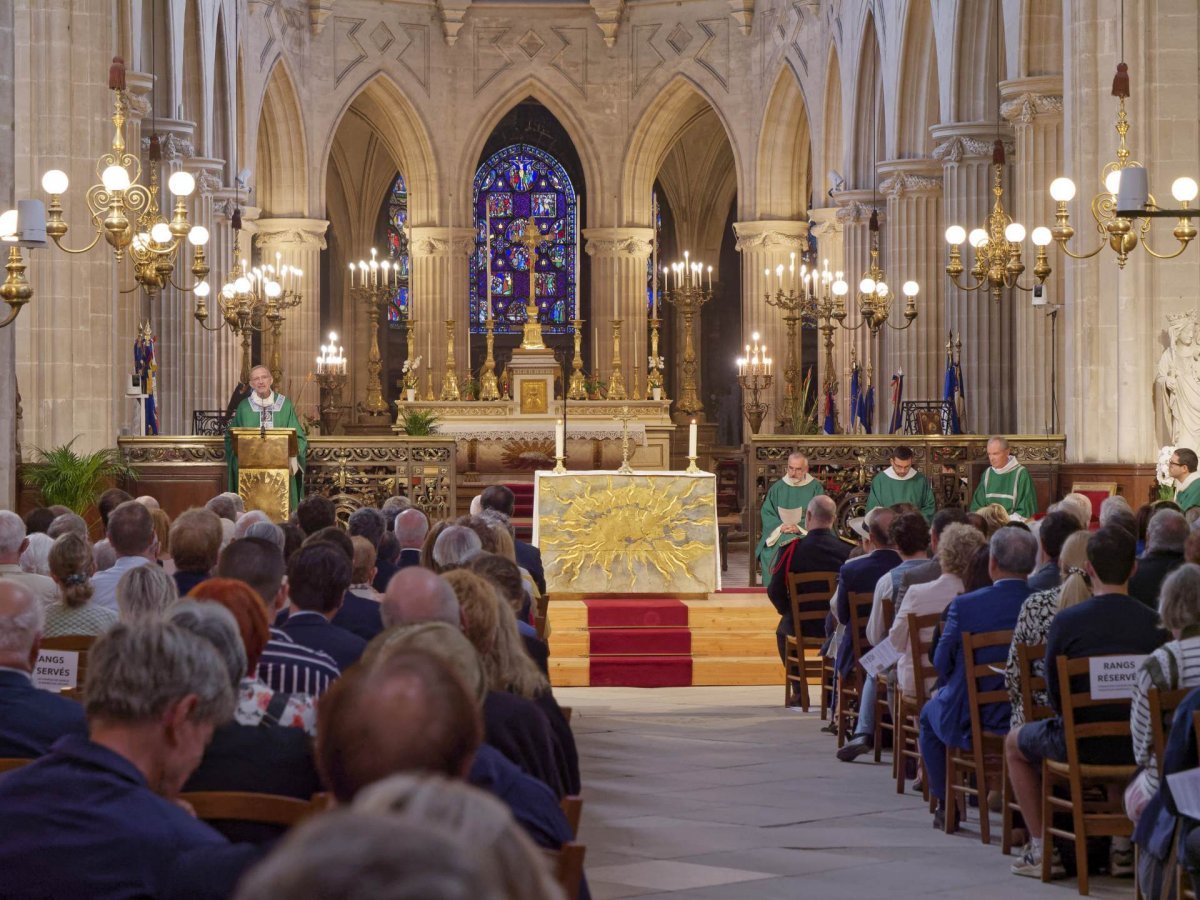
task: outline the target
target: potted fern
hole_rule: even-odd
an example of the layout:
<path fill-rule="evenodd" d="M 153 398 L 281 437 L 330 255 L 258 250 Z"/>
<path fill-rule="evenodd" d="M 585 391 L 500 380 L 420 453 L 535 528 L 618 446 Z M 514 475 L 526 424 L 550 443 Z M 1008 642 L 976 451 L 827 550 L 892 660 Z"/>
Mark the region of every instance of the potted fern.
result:
<path fill-rule="evenodd" d="M 134 471 L 125 463 L 116 449 L 109 448 L 86 454 L 78 453 L 72 449 L 77 437 L 67 444 L 47 450 L 36 448 L 37 460 L 21 467 L 21 480 L 25 485 L 39 490 L 45 505 L 62 505 L 81 515 L 93 504 L 95 498 L 110 481 L 134 477 Z"/>
<path fill-rule="evenodd" d="M 407 436 L 428 436 L 434 434 L 438 418 L 436 414 L 431 411 L 424 410 L 413 410 L 401 412 L 401 422 Z"/>

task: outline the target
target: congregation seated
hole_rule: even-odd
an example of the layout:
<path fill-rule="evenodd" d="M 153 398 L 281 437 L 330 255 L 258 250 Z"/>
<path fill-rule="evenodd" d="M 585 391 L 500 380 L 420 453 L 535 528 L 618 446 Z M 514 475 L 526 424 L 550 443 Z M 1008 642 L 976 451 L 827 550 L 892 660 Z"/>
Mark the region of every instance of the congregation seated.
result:
<path fill-rule="evenodd" d="M 1001 527 L 990 537 L 988 546 L 990 586 L 953 598 L 947 609 L 944 629 L 934 652 L 933 663 L 942 684 L 923 709 L 920 717 L 919 738 L 921 756 L 926 768 L 930 794 L 937 799 L 936 828 L 945 814 L 946 788 L 946 747 L 971 748 L 971 722 L 962 635 L 1013 629 L 1023 601 L 1030 593 L 1026 578 L 1034 568 L 1038 541 L 1027 531 L 1015 528 Z M 1011 710 L 1006 702 L 988 705 L 982 710 L 981 725 L 986 732 L 1003 734 L 1008 730 Z M 1005 653 L 993 647 L 982 648 L 976 659 L 977 664 L 1004 662 Z M 995 690 L 1003 680 L 997 674 L 994 685 L 988 686 L 986 678 L 981 684 L 982 691 Z"/>
<path fill-rule="evenodd" d="M 1147 525 L 1145 552 L 1137 558 L 1137 568 L 1129 584 L 1129 594 L 1152 609 L 1158 606 L 1160 588 L 1165 578 L 1184 563 L 1184 548 L 1191 529 L 1182 513 L 1169 509 L 1163 509 L 1153 513 Z"/>
<path fill-rule="evenodd" d="M 395 571 L 394 564 L 380 559 L 380 545 L 384 536 L 387 532 L 388 521 L 384 513 L 372 507 L 361 507 L 350 514 L 347 523 L 347 533 L 353 538 L 358 537 L 366 541 L 371 547 L 375 571 L 369 580 L 371 586 L 377 596 L 385 590 L 387 582 Z M 356 576 L 355 583 L 361 580 Z M 356 550 L 356 559 L 360 551 Z"/>
<path fill-rule="evenodd" d="M 13 582 L 21 585 L 29 591 L 46 607 L 59 600 L 59 590 L 53 579 L 47 576 L 24 571 L 20 564 L 21 554 L 29 547 L 25 524 L 21 517 L 7 510 L 0 510 L 0 580 Z"/>
<path fill-rule="evenodd" d="M 225 492 L 209 500 L 206 504 L 206 508 L 219 518 L 219 523 L 222 533 L 221 548 L 236 538 L 236 524 L 239 517 L 244 511 L 244 503 L 238 494 L 231 492 Z"/>
<path fill-rule="evenodd" d="M 151 565 L 156 562 L 157 540 L 150 511 L 142 504 L 131 499 L 123 502 L 114 509 L 108 517 L 106 529 L 107 541 L 115 558 L 111 566 L 102 568 L 98 555 L 97 560 L 97 572 L 92 579 L 95 592 L 92 601 L 98 606 L 118 611 L 116 598 L 117 584 L 125 573 L 137 567 Z"/>
<path fill-rule="evenodd" d="M 433 542 L 430 553 L 434 571 L 441 573 L 467 565 L 473 557 L 484 550 L 484 544 L 479 532 L 466 525 L 450 524 L 440 530 Z"/>
<path fill-rule="evenodd" d="M 1010 521 L 1009 511 L 999 503 L 990 503 L 979 508 L 976 512 L 986 523 L 986 534 L 990 535 L 994 533 L 1001 527 Z"/>
<path fill-rule="evenodd" d="M 889 531 L 895 512 L 887 507 L 877 507 L 866 515 L 864 524 L 866 531 L 864 548 L 868 551 L 862 556 L 847 561 L 839 570 L 838 587 L 833 603 L 837 623 L 847 627 L 837 651 L 835 665 L 839 679 L 849 677 L 856 662 L 850 630 L 850 593 L 866 592 L 873 593 L 879 580 L 901 563 L 901 558 L 892 543 Z"/>
<path fill-rule="evenodd" d="M 1052 674 L 1057 672 L 1057 659 L 1123 654 L 1150 654 L 1167 639 L 1153 611 L 1128 595 L 1128 583 L 1135 568 L 1135 535 L 1118 524 L 1107 524 L 1092 534 L 1088 540 L 1086 569 L 1094 596 L 1075 606 L 1060 611 L 1054 616 L 1046 641 L 1045 670 L 1048 676 L 1048 700 L 1056 716 L 1028 723 L 1007 733 L 1005 751 L 1013 789 L 1032 837 L 1012 869 L 1014 874 L 1039 877 L 1042 869 L 1041 760 L 1066 761 L 1066 751 L 1058 681 Z M 1131 765 L 1134 755 L 1128 738 L 1096 738 L 1081 749 L 1083 763 Z M 1133 869 L 1127 842 L 1114 842 L 1112 869 L 1119 871 Z M 1125 706 L 1101 707 L 1087 709 L 1088 722 L 1128 716 Z M 1056 849 L 1051 858 L 1051 872 L 1064 871 Z"/>
<path fill-rule="evenodd" d="M 546 584 L 540 550 L 532 544 L 518 540 L 514 536 L 515 560 L 522 568 L 529 572 L 535 583 L 540 594 L 546 594 Z M 479 495 L 481 511 L 492 511 L 503 515 L 509 523 L 515 510 L 515 493 L 505 485 L 490 485 Z"/>
<path fill-rule="evenodd" d="M 894 600 L 896 609 L 898 609 L 910 587 L 935 581 L 942 573 L 938 553 L 941 536 L 951 524 L 960 524 L 966 522 L 967 514 L 965 510 L 957 506 L 941 508 L 933 517 L 930 524 L 930 558 L 919 565 L 907 569 L 900 577 Z"/>
<path fill-rule="evenodd" d="M 47 528 L 47 536 L 54 539 L 68 532 L 75 533 L 86 541 L 89 541 L 89 530 L 86 521 L 80 516 L 72 512 L 68 511 L 57 516 Z"/>
<path fill-rule="evenodd" d="M 47 753 L 54 742 L 64 735 L 86 735 L 86 722 L 82 707 L 75 702 L 33 686 L 32 673 L 41 645 L 44 614 L 41 602 L 28 590 L 16 582 L 0 580 L 0 758 L 37 758 Z"/>
<path fill-rule="evenodd" d="M 337 526 L 335 507 L 329 499 L 321 495 L 311 495 L 303 499 L 297 506 L 295 518 L 300 528 L 306 537 L 311 536 L 322 529 Z"/>
<path fill-rule="evenodd" d="M 1066 495 L 1056 503 L 1051 505 L 1047 511 L 1047 514 L 1060 511 L 1068 513 L 1078 522 L 1080 529 L 1088 530 L 1093 522 L 1094 514 L 1094 509 L 1092 501 L 1087 495 L 1077 492 L 1073 492 Z"/>
<path fill-rule="evenodd" d="M 258 856 L 256 848 L 232 843 L 173 801 L 198 762 L 215 728 L 231 718 L 234 702 L 232 685 L 213 645 L 176 625 L 149 621 L 130 626 L 119 624 L 97 641 L 91 650 L 85 692 L 89 735 L 69 734 L 57 739 L 47 755 L 1 778 L 0 782 L 0 896 L 43 897 L 157 896 L 187 893 L 189 897 L 228 897 L 242 871 Z M 204 872 L 204 878 L 181 880 L 180 869 Z"/>
<path fill-rule="evenodd" d="M 786 637 L 795 634 L 787 575 L 791 573 L 838 572 L 848 559 L 852 548 L 834 533 L 833 528 L 837 513 L 836 506 L 830 496 L 819 494 L 810 500 L 805 510 L 805 535 L 787 544 L 778 555 L 767 591 L 770 601 L 781 617 L 776 633 L 776 641 L 781 660 L 785 659 Z M 811 637 L 822 637 L 824 633 L 822 623 L 804 622 L 805 634 Z"/>
<path fill-rule="evenodd" d="M 525 588 L 521 570 L 513 560 L 500 554 L 480 553 L 469 562 L 468 569 L 485 578 L 497 589 L 512 611 L 516 622 L 519 634 L 526 650 L 544 676 L 549 677 L 548 663 L 549 649 L 545 641 L 538 637 L 537 632 L 529 620 L 531 612 L 530 597 Z"/>
<path fill-rule="evenodd" d="M 307 800 L 320 790 L 309 739 L 302 726 L 305 715 L 315 729 L 315 710 L 309 698 L 302 698 L 306 705 L 299 710 L 295 698 L 280 694 L 278 704 L 268 690 L 265 695 L 256 690 L 259 684 L 247 677 L 248 663 L 245 640 L 249 637 L 259 649 L 266 631 L 265 616 L 251 627 L 251 634 L 246 636 L 247 609 L 256 609 L 256 600 L 229 597 L 242 614 L 243 624 L 236 621 L 234 613 L 223 603 L 198 599 L 184 599 L 169 610 L 165 620 L 208 641 L 219 654 L 236 699 L 234 719 L 217 726 L 199 764 L 184 785 L 184 792 L 209 791 L 239 791 L 278 795 Z M 260 843 L 279 836 L 283 828 L 258 823 L 217 822 L 213 825 L 231 840 Z M 237 582 L 231 582 L 249 592 L 249 588 Z"/>
<path fill-rule="evenodd" d="M 1030 590 L 1034 593 L 1053 589 L 1061 583 L 1059 559 L 1064 544 L 1070 535 L 1081 530 L 1077 518 L 1068 511 L 1049 512 L 1039 523 L 1037 535 L 1039 546 L 1037 566 L 1028 579 Z"/>
<path fill-rule="evenodd" d="M 888 638 L 892 644 L 902 655 L 897 664 L 897 688 L 909 697 L 915 696 L 914 666 L 908 619 L 909 615 L 926 615 L 944 612 L 956 596 L 963 593 L 963 578 L 976 552 L 987 547 L 986 539 L 978 529 L 961 522 L 953 522 L 946 526 L 938 541 L 936 560 L 941 574 L 932 582 L 911 585 L 898 607 Z M 934 677 L 929 675 L 926 686 L 926 693 L 933 687 Z M 926 633 L 921 639 L 927 644 L 931 635 Z"/>
<path fill-rule="evenodd" d="M 48 558 L 50 549 L 53 545 L 54 539 L 43 533 L 27 532 L 27 548 L 20 554 L 19 565 L 22 572 L 50 577 Z"/>
<path fill-rule="evenodd" d="M 1019 645 L 1036 646 L 1045 643 L 1053 620 L 1060 611 L 1075 606 L 1091 597 L 1091 590 L 1085 570 L 1089 532 L 1077 529 L 1064 543 L 1059 554 L 1061 584 L 1056 588 L 1031 593 L 1023 603 L 1013 630 L 1013 636 L 1005 669 L 1005 681 L 1011 705 L 1010 729 L 1018 728 L 1026 722 L 1020 675 Z M 1033 661 L 1032 674 L 1039 677 L 1046 677 L 1043 659 Z M 1034 691 L 1033 698 L 1040 705 L 1046 705 L 1045 691 Z"/>
<path fill-rule="evenodd" d="M 46 608 L 45 638 L 71 635 L 94 636 L 102 634 L 118 622 L 118 615 L 113 610 L 96 606 L 92 601 L 94 590 L 90 580 L 94 564 L 91 550 L 86 541 L 74 534 L 66 534 L 52 543 L 50 557 L 51 575 L 60 592 L 60 598 Z"/>
<path fill-rule="evenodd" d="M 397 570 L 421 564 L 421 550 L 430 528 L 429 520 L 421 511 L 414 508 L 401 511 L 396 517 L 393 524 L 394 528 L 393 534 L 399 546 L 399 555 L 396 562 Z"/>
<path fill-rule="evenodd" d="M 480 515 L 480 519 L 490 527 L 496 548 L 488 553 L 485 546 L 485 553 L 502 557 L 516 565 L 526 597 L 519 612 L 523 619 L 528 612 L 528 618 L 532 621 L 536 598 L 542 597 L 542 592 L 530 572 L 518 563 L 515 550 L 515 532 L 509 518 L 493 510 L 484 510 Z"/>
<path fill-rule="evenodd" d="M 373 583 L 377 570 L 377 556 L 376 549 L 369 540 L 361 536 L 355 535 L 351 539 L 353 547 L 352 570 L 352 582 L 348 592 L 376 603 L 380 601 L 380 595 L 374 588 Z"/>
<path fill-rule="evenodd" d="M 414 566 L 403 569 L 394 576 L 381 602 L 381 615 L 386 629 L 429 621 L 443 622 L 460 629 L 462 625 L 461 607 L 454 590 L 443 577 L 422 566 Z"/>
<path fill-rule="evenodd" d="M 1137 533 L 1135 516 L 1127 500 L 1119 495 L 1114 495 L 1104 499 L 1101 503 L 1099 517 L 1100 528 L 1109 525 L 1117 525 L 1136 538 Z"/>
<path fill-rule="evenodd" d="M 44 534 L 57 515 L 51 508 L 38 506 L 27 512 L 23 519 L 28 537 L 34 534 Z"/>
<path fill-rule="evenodd" d="M 101 520 L 101 526 L 105 533 L 105 537 L 93 545 L 93 551 L 97 572 L 106 570 L 114 564 L 117 555 L 110 542 L 107 532 L 110 517 L 117 507 L 126 502 L 131 502 L 134 498 L 124 490 L 117 488 L 112 488 L 103 492 L 97 499 L 95 504 Z M 83 529 L 82 536 L 88 538 L 88 525 L 80 517 Z M 72 523 L 73 527 L 79 527 L 77 523 Z"/>
<path fill-rule="evenodd" d="M 194 587 L 205 580 L 216 565 L 220 551 L 225 542 L 220 518 L 208 509 L 189 509 L 177 517 L 171 528 L 170 541 L 175 568 L 174 578 L 180 596 L 184 596 Z"/>
<path fill-rule="evenodd" d="M 143 618 L 159 619 L 170 605 L 178 599 L 177 581 L 159 567 L 152 564 L 129 569 L 117 582 L 116 597 L 119 620 L 129 625 Z"/>
<path fill-rule="evenodd" d="M 296 642 L 282 629 L 273 624 L 277 615 L 288 603 L 287 571 L 282 551 L 274 544 L 261 538 L 249 537 L 233 542 L 223 550 L 217 568 L 217 578 L 238 580 L 253 589 L 269 623 L 268 639 L 257 661 L 256 677 L 273 691 L 285 694 L 299 693 L 318 698 L 340 674 L 340 669 L 331 655 Z"/>
<path fill-rule="evenodd" d="M 326 652 L 343 672 L 356 662 L 365 650 L 367 642 L 360 636 L 333 624 L 351 582 L 351 565 L 349 555 L 330 542 L 318 541 L 301 547 L 288 564 L 289 615 L 280 629 L 294 642 L 309 648 Z"/>
<path fill-rule="evenodd" d="M 368 642 L 383 629 L 378 600 L 350 590 L 348 584 L 341 603 L 331 621 L 333 625 L 350 633 Z M 309 536 L 305 541 L 306 546 L 319 542 L 327 543 L 343 553 L 350 567 L 351 585 L 354 581 L 353 568 L 355 551 L 353 540 L 344 530 L 335 525 L 323 528 Z"/>
<path fill-rule="evenodd" d="M 163 569 L 166 574 L 174 576 L 176 569 L 174 559 L 170 549 L 170 535 L 171 521 L 166 512 L 156 506 L 148 506 L 153 524 L 158 545 L 156 556 L 157 564 Z M 141 497 L 137 502 L 143 502 L 143 505 L 147 505 Z"/>

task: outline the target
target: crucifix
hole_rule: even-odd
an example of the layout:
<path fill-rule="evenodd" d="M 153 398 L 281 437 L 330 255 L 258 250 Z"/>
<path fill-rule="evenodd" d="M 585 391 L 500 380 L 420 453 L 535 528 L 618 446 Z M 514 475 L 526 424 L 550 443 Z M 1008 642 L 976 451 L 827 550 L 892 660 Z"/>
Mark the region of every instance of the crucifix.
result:
<path fill-rule="evenodd" d="M 629 422 L 638 418 L 637 414 L 631 411 L 627 405 L 622 405 L 620 413 L 614 415 L 613 418 L 622 422 L 622 463 L 617 471 L 621 474 L 633 474 L 634 471 L 629 464 L 629 448 L 630 444 L 629 431 Z"/>
<path fill-rule="evenodd" d="M 545 349 L 542 336 L 536 301 L 536 277 L 537 247 L 551 238 L 541 233 L 533 217 L 527 219 L 525 232 L 514 242 L 527 248 L 529 259 L 529 295 L 526 311 L 527 318 L 524 327 L 521 350 L 540 350 Z"/>

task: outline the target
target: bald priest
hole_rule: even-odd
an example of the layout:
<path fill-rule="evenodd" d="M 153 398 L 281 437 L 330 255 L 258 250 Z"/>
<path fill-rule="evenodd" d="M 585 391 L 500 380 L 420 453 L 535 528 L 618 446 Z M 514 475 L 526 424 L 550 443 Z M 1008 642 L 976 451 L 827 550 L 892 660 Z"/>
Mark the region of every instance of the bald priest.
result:
<path fill-rule="evenodd" d="M 990 465 L 985 471 L 974 494 L 970 507 L 972 512 L 993 503 L 1001 505 L 1010 516 L 1026 520 L 1032 518 L 1037 513 L 1037 500 L 1032 478 L 1026 468 L 1018 463 L 1017 458 L 1009 453 L 1009 443 L 1004 437 L 996 436 L 989 439 L 987 446 L 987 454 Z"/>

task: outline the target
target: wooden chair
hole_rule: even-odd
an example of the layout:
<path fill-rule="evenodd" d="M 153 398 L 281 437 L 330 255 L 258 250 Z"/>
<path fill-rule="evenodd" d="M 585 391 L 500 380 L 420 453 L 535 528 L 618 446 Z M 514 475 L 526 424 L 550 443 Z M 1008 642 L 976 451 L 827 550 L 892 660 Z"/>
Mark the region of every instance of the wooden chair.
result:
<path fill-rule="evenodd" d="M 77 690 L 82 691 L 85 682 L 88 654 L 93 644 L 97 641 L 97 636 L 68 635 L 58 637 L 44 638 L 41 643 L 41 649 L 46 650 L 68 651 L 79 653 L 77 676 Z"/>
<path fill-rule="evenodd" d="M 569 725 L 571 721 L 573 710 L 573 708 L 568 706 L 560 706 L 560 710 L 566 723 Z"/>
<path fill-rule="evenodd" d="M 582 884 L 584 859 L 586 851 L 586 845 L 573 842 L 563 843 L 560 850 L 542 850 L 550 863 L 554 876 L 562 888 L 568 900 L 578 900 Z"/>
<path fill-rule="evenodd" d="M 21 758 L 0 758 L 0 774 L 12 771 L 20 768 L 34 761 L 33 759 Z"/>
<path fill-rule="evenodd" d="M 823 639 L 803 635 L 803 624 L 817 622 L 823 627 L 829 610 L 828 604 L 837 587 L 837 572 L 795 573 L 788 572 L 786 578 L 794 630 L 794 634 L 785 637 L 785 706 L 793 706 L 798 699 L 803 712 L 808 712 L 810 707 L 810 665 L 816 667 L 821 687 L 821 719 L 825 718 L 830 689 L 826 687 L 826 668 L 832 675 L 833 663 L 819 654 Z M 819 662 L 810 663 L 808 658 L 811 651 Z M 821 604 L 824 608 L 810 608 Z"/>
<path fill-rule="evenodd" d="M 893 777 L 898 758 L 895 751 L 896 733 L 896 714 L 894 703 L 896 691 L 889 688 L 889 677 L 895 673 L 880 672 L 876 677 L 875 725 L 873 737 L 875 762 L 880 763 L 882 758 L 883 733 L 888 732 L 892 737 Z M 890 630 L 894 620 L 894 604 L 891 598 L 883 598 L 880 603 L 885 637 Z"/>
<path fill-rule="evenodd" d="M 570 827 L 571 833 L 573 838 L 577 836 L 582 813 L 583 801 L 581 797 L 577 795 L 567 795 L 562 798 L 560 805 Z"/>
<path fill-rule="evenodd" d="M 1050 706 L 1036 703 L 1035 692 L 1044 697 L 1047 685 L 1045 676 L 1034 674 L 1033 663 L 1045 657 L 1045 643 L 1033 645 L 1017 644 L 1018 668 L 1025 722 L 1032 722 L 1054 716 L 1054 711 Z M 1013 828 L 1014 814 L 1020 814 L 1020 807 L 1016 800 L 1008 773 L 1007 756 L 1004 755 L 1002 769 L 1002 851 L 1007 857 L 1013 845 Z"/>
<path fill-rule="evenodd" d="M 936 612 L 924 615 L 908 614 L 909 644 L 913 659 L 914 697 L 906 697 L 897 684 L 894 753 L 897 763 L 895 774 L 897 793 L 904 794 L 907 759 L 913 759 L 915 765 L 923 766 L 918 743 L 920 714 L 928 699 L 926 680 L 928 676 L 927 660 L 931 641 L 923 640 L 923 633 L 928 630 L 932 638 L 932 631 L 940 622 L 941 614 Z M 928 774 L 922 779 L 924 799 L 929 800 Z"/>
<path fill-rule="evenodd" d="M 865 679 L 865 672 L 857 662 L 870 647 L 865 635 L 865 631 L 873 601 L 873 592 L 851 592 L 848 597 L 850 621 L 847 627 L 851 636 L 854 657 L 856 661 L 848 677 L 838 679 L 837 709 L 837 744 L 839 748 L 844 745 L 848 735 L 852 718 L 856 723 Z M 854 711 L 850 708 L 853 701 Z"/>
<path fill-rule="evenodd" d="M 1000 785 L 1005 733 L 989 732 L 982 728 L 982 708 L 997 703 L 1008 703 L 1008 694 L 1002 682 L 1002 676 L 998 676 L 992 664 L 975 661 L 979 651 L 990 647 L 1008 648 L 1012 642 L 1012 630 L 973 634 L 969 632 L 962 633 L 965 670 L 971 719 L 971 750 L 961 750 L 947 745 L 945 833 L 953 833 L 957 827 L 959 795 L 963 796 L 962 809 L 964 816 L 968 805 L 966 797 L 973 794 L 977 799 L 982 843 L 991 843 L 987 799 L 990 784 Z M 980 683 L 983 679 L 1001 679 L 1001 683 L 997 689 L 982 691 Z"/>
<path fill-rule="evenodd" d="M 1136 772 L 1136 766 L 1129 764 L 1088 764 L 1081 761 L 1080 742 L 1098 738 L 1123 738 L 1127 742 L 1131 740 L 1128 699 L 1092 699 L 1089 686 L 1077 693 L 1072 690 L 1072 677 L 1087 678 L 1091 658 L 1067 659 L 1059 656 L 1057 666 L 1067 758 L 1065 763 L 1043 760 L 1042 769 L 1043 863 L 1042 882 L 1050 881 L 1053 837 L 1074 841 L 1077 864 L 1078 891 L 1082 895 L 1088 895 L 1087 842 L 1089 837 L 1131 837 L 1134 827 L 1122 808 L 1122 792 Z M 1111 719 L 1098 722 L 1077 722 L 1080 710 L 1106 708 L 1113 710 Z M 1054 811 L 1070 813 L 1072 825 L 1070 829 L 1053 825 Z M 1095 799 L 1096 792 L 1085 792 L 1085 786 L 1104 788 L 1097 793 L 1104 799 Z M 1055 788 L 1066 788 L 1068 797 L 1055 796 Z"/>
<path fill-rule="evenodd" d="M 1151 724 L 1153 745 L 1158 771 L 1161 775 L 1163 768 L 1163 757 L 1165 752 L 1167 736 L 1175 710 L 1190 692 L 1190 688 L 1161 691 L 1156 688 L 1151 688 L 1147 696 Z"/>
<path fill-rule="evenodd" d="M 314 801 L 263 793 L 224 791 L 186 792 L 179 796 L 192 806 L 198 818 L 205 821 L 230 821 L 290 827 L 318 812 L 323 806 Z"/>
<path fill-rule="evenodd" d="M 538 638 L 545 641 L 546 639 L 548 624 L 548 607 L 550 599 L 549 594 L 543 592 L 536 599 L 535 622 L 535 628 Z"/>

